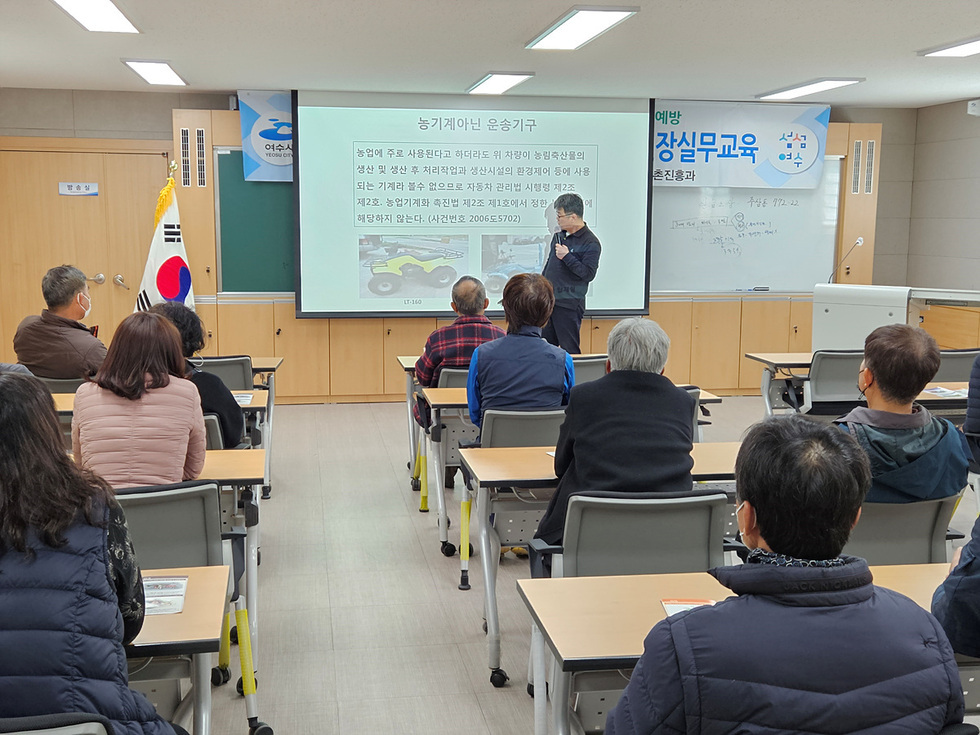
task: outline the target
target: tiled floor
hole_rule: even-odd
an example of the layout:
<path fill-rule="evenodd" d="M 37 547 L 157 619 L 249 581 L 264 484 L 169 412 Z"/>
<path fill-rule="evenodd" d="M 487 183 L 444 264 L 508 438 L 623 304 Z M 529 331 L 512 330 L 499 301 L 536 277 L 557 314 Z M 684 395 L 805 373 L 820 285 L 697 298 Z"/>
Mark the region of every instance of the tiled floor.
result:
<path fill-rule="evenodd" d="M 503 663 L 512 680 L 501 690 L 490 686 L 482 613 L 482 579 L 477 558 L 471 564 L 472 591 L 458 591 L 459 561 L 440 554 L 435 513 L 418 513 L 418 494 L 410 491 L 403 403 L 390 404 L 277 406 L 273 462 L 273 498 L 262 503 L 262 551 L 257 668 L 259 716 L 281 735 L 411 733 L 522 735 L 532 732 L 532 701 L 525 692 L 530 620 L 516 593 L 515 580 L 529 576 L 526 562 L 507 554 L 498 577 Z M 761 399 L 742 397 L 710 407 L 712 424 L 704 429 L 705 441 L 735 441 L 762 413 Z M 233 649 L 233 683 L 214 690 L 213 731 L 216 735 L 247 733 L 244 704 L 233 688 L 238 675 L 237 649 Z M 966 499 L 953 525 L 968 531 L 976 511 L 972 498 Z M 452 521 L 450 540 L 458 539 L 458 503 L 447 494 Z"/>

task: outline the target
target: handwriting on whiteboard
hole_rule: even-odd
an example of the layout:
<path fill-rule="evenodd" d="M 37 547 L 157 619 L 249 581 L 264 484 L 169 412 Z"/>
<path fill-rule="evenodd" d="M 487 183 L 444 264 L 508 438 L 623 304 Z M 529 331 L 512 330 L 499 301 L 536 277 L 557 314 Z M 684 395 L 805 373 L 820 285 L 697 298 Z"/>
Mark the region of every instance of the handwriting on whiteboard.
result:
<path fill-rule="evenodd" d="M 756 240 L 768 240 L 780 232 L 771 220 L 748 217 L 742 212 L 737 212 L 729 216 L 701 217 L 675 220 L 671 222 L 671 230 L 686 230 L 692 232 L 692 239 L 699 244 L 717 247 L 722 255 L 737 257 L 742 256 L 742 246 Z"/>

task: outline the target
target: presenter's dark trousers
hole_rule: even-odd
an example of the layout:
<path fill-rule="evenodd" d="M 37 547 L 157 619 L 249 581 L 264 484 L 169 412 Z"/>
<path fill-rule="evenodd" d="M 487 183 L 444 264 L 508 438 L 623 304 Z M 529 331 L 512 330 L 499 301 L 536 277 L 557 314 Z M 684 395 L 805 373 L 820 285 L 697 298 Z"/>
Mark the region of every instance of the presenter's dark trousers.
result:
<path fill-rule="evenodd" d="M 557 301 L 551 317 L 543 331 L 543 336 L 550 343 L 560 347 L 570 354 L 581 354 L 580 343 L 580 329 L 585 307 L 584 301 L 564 301 Z"/>

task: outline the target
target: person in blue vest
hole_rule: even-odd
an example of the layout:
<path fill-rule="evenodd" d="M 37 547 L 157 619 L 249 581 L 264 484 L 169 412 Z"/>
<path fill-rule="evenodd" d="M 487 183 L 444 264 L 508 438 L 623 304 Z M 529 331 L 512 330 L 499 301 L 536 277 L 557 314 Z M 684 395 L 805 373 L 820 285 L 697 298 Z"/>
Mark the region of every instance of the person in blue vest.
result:
<path fill-rule="evenodd" d="M 939 347 L 933 337 L 922 329 L 904 324 L 892 324 L 876 328 L 865 340 L 864 359 L 859 369 L 857 386 L 867 400 L 867 406 L 856 407 L 836 422 L 842 429 L 851 433 L 868 455 L 873 479 L 866 501 L 884 503 L 905 503 L 943 498 L 958 494 L 967 484 L 968 467 L 971 454 L 965 437 L 946 419 L 935 417 L 915 400 L 937 373 L 941 359 Z"/>
<path fill-rule="evenodd" d="M 512 276 L 503 289 L 502 304 L 507 322 L 507 333 L 504 337 L 479 345 L 472 354 L 467 381 L 467 395 L 470 420 L 477 426 L 481 426 L 484 412 L 489 409 L 514 410 L 543 410 L 559 408 L 567 404 L 570 390 L 574 384 L 574 369 L 571 356 L 564 350 L 543 340 L 542 329 L 551 315 L 555 300 L 553 288 L 547 279 L 539 274 L 524 273 Z"/>
<path fill-rule="evenodd" d="M 163 720 L 143 695 L 129 689 L 125 645 L 138 636 L 144 618 L 144 597 L 141 576 L 124 517 L 109 485 L 97 475 L 76 465 L 65 452 L 52 396 L 42 383 L 29 375 L 0 373 L 0 717 L 7 718 L 66 713 L 86 713 L 107 717 L 116 735 L 186 735 L 186 731 Z"/>
<path fill-rule="evenodd" d="M 945 725 L 963 722 L 964 700 L 953 652 L 939 621 L 906 596 L 875 585 L 866 560 L 842 554 L 871 481 L 867 457 L 852 437 L 829 425 L 796 415 L 770 418 L 748 430 L 736 460 L 736 516 L 742 540 L 750 550 L 745 564 L 712 569 L 709 573 L 734 594 L 726 599 L 673 615 L 658 623 L 646 638 L 644 651 L 618 704 L 608 713 L 606 735 L 697 733 L 761 735 L 780 733 L 938 733 Z"/>

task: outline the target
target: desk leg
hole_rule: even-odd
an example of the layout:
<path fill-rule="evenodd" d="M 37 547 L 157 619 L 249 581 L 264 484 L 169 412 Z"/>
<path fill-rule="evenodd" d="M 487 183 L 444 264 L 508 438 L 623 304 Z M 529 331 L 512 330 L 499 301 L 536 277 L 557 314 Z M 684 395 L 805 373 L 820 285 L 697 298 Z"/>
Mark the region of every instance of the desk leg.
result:
<path fill-rule="evenodd" d="M 767 418 L 773 416 L 773 407 L 770 393 L 773 377 L 773 372 L 769 366 L 765 365 L 762 370 L 761 389 L 761 393 L 764 403 L 764 411 Z"/>
<path fill-rule="evenodd" d="M 428 443 L 431 435 L 427 432 L 419 437 L 419 455 L 416 460 L 418 464 L 417 468 L 419 475 L 420 503 L 419 512 L 429 512 L 428 503 Z"/>
<path fill-rule="evenodd" d="M 553 727 L 555 735 L 570 735 L 569 712 L 569 700 L 571 675 L 558 669 L 556 673 L 554 682 L 552 684 L 552 703 Z"/>
<path fill-rule="evenodd" d="M 409 447 L 409 460 L 408 464 L 409 470 L 414 473 L 415 451 L 417 436 L 418 426 L 414 419 L 413 412 L 413 401 L 414 373 L 410 371 L 406 371 L 406 403 L 408 427 Z"/>
<path fill-rule="evenodd" d="M 465 591 L 471 589 L 469 581 L 469 562 L 470 556 L 469 551 L 470 543 L 469 532 L 471 503 L 468 493 L 461 502 L 460 523 L 460 582 L 457 588 Z"/>
<path fill-rule="evenodd" d="M 544 637 L 539 627 L 532 622 L 531 650 L 534 687 L 534 735 L 547 735 L 547 695 L 546 672 L 546 655 Z"/>
<path fill-rule="evenodd" d="M 445 495 L 445 469 L 437 472 L 437 490 L 435 498 L 437 510 L 437 520 L 440 542 L 440 548 L 445 555 L 448 550 L 448 516 Z M 439 455 L 437 467 L 445 468 L 447 459 L 448 444 L 444 436 L 438 447 Z"/>
<path fill-rule="evenodd" d="M 209 654 L 195 654 L 192 658 L 192 681 L 194 702 L 193 723 L 193 735 L 209 735 L 211 727 L 211 712 L 212 708 Z"/>
<path fill-rule="evenodd" d="M 257 524 L 247 528 L 246 535 L 246 607 L 248 614 L 249 633 L 251 634 L 251 642 L 253 662 L 253 668 L 257 671 L 258 637 L 258 609 L 257 605 L 258 573 L 257 569 L 258 565 L 259 530 Z M 239 630 L 240 637 L 243 631 Z"/>
<path fill-rule="evenodd" d="M 487 628 L 488 664 L 491 671 L 491 682 L 495 687 L 503 686 L 507 679 L 507 675 L 500 667 L 500 653 L 501 639 L 495 587 L 499 563 L 500 545 L 499 538 L 490 523 L 490 501 L 488 488 L 480 487 L 477 493 L 477 511 L 479 527 L 481 562 L 484 575 L 485 613 Z"/>

